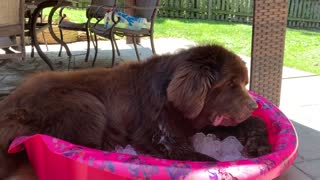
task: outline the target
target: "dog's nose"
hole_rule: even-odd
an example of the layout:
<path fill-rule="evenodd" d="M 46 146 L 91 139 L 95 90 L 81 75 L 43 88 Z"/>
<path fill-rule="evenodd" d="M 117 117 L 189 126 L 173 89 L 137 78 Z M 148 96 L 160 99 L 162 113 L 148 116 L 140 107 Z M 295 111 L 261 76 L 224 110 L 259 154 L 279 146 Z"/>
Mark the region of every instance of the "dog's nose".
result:
<path fill-rule="evenodd" d="M 258 104 L 254 101 L 249 101 L 248 103 L 248 107 L 253 110 L 257 109 L 258 108 Z"/>

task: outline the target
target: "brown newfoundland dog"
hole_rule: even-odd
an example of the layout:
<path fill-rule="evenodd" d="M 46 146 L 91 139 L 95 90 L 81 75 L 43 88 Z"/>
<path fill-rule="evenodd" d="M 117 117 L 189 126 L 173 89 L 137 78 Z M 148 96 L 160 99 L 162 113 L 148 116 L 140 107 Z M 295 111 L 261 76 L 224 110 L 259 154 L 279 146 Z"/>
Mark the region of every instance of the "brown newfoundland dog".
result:
<path fill-rule="evenodd" d="M 131 144 L 138 152 L 156 157 L 180 160 L 212 161 L 215 160 L 205 155 L 195 152 L 189 139 L 196 131 L 208 125 L 221 126 L 235 126 L 250 117 L 252 111 L 258 106 L 248 93 L 245 87 L 248 82 L 248 73 L 245 64 L 238 56 L 222 47 L 213 45 L 195 47 L 172 55 L 155 56 L 142 63 L 130 63 L 121 65 L 111 69 L 93 69 L 70 72 L 45 72 L 37 74 L 27 80 L 4 100 L 0 102 L 0 179 L 8 175 L 22 160 L 21 155 L 10 155 L 6 153 L 10 142 L 17 136 L 41 133 L 57 137 L 79 145 L 105 150 L 113 150 L 115 146 Z"/>

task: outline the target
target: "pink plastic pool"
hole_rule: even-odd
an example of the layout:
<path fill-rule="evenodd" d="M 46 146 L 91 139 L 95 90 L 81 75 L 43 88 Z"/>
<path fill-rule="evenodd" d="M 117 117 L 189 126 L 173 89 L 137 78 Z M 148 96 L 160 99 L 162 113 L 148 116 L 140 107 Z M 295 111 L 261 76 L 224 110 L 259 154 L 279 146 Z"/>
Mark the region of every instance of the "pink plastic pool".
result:
<path fill-rule="evenodd" d="M 269 140 L 273 147 L 270 154 L 253 159 L 236 161 L 214 163 L 206 162 L 199 162 L 179 161 L 159 159 L 145 156 L 134 156 L 125 154 L 106 152 L 75 145 L 56 138 L 44 135 L 37 135 L 17 138 L 11 145 L 9 149 L 10 154 L 26 149 L 30 160 L 40 180 L 89 180 L 112 179 L 157 179 L 161 180 L 166 179 L 208 179 L 213 180 L 231 177 L 235 177 L 239 179 L 265 179 L 269 180 L 278 176 L 292 164 L 297 154 L 297 136 L 294 127 L 284 114 L 268 101 L 262 97 L 252 93 L 260 106 L 253 114 L 264 119 L 268 126 Z"/>

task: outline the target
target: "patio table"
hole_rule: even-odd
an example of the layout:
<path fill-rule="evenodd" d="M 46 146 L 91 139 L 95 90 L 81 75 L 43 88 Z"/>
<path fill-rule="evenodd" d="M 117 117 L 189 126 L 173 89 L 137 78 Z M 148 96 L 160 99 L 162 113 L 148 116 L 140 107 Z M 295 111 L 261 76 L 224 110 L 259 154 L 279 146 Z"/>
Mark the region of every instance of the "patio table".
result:
<path fill-rule="evenodd" d="M 54 40 L 56 41 L 64 47 L 68 56 L 71 57 L 71 53 L 68 47 L 61 39 L 57 37 L 53 30 L 52 25 L 52 20 L 53 16 L 57 9 L 58 9 L 63 6 L 70 5 L 71 5 L 71 2 L 67 0 L 26 0 L 25 5 L 26 3 L 26 10 L 30 10 L 31 12 L 30 25 L 30 31 L 31 41 L 33 41 L 34 46 L 36 49 L 40 57 L 44 60 L 51 70 L 54 70 L 52 63 L 50 59 L 42 50 L 37 39 L 37 34 L 36 30 L 37 26 L 37 20 L 42 10 L 49 7 L 52 7 L 49 14 L 48 19 L 48 23 L 47 23 L 49 31 Z"/>

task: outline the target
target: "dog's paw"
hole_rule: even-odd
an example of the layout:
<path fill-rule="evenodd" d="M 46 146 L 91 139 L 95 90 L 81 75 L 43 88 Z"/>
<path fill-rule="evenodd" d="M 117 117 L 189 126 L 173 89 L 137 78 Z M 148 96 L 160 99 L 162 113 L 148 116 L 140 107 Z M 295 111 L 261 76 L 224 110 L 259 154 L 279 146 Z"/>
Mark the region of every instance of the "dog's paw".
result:
<path fill-rule="evenodd" d="M 245 152 L 247 157 L 253 158 L 265 155 L 271 152 L 272 148 L 273 147 L 269 144 L 268 139 L 265 138 L 267 137 L 256 136 L 255 137 L 251 137 L 247 139 L 245 144 L 244 147 L 244 152 Z"/>

